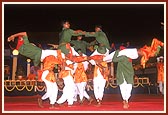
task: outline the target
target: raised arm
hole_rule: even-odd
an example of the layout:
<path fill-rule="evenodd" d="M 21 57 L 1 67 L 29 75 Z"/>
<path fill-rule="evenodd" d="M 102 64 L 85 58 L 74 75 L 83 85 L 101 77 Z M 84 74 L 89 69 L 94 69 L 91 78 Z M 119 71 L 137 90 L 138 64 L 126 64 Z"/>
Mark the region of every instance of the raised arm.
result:
<path fill-rule="evenodd" d="M 8 37 L 7 41 L 10 42 L 11 40 L 14 41 L 15 37 L 20 36 L 27 36 L 27 33 L 25 32 L 19 32 L 21 33 L 17 33 L 12 35 Z"/>

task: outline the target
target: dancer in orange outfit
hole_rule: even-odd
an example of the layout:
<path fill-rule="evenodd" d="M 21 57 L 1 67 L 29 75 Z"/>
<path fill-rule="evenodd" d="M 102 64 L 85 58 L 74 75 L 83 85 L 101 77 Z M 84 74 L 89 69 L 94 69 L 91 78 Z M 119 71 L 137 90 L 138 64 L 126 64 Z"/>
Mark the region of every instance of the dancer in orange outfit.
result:
<path fill-rule="evenodd" d="M 100 106 L 103 98 L 104 93 L 104 89 L 106 82 L 108 79 L 109 72 L 107 62 L 103 61 L 99 62 L 100 61 L 97 61 L 95 66 L 94 73 L 93 83 L 94 87 L 94 94 L 97 101 L 97 105 Z"/>
<path fill-rule="evenodd" d="M 157 81 L 159 88 L 159 92 L 162 96 L 164 93 L 164 64 L 163 59 L 164 61 L 163 56 L 161 56 L 157 58 L 157 70 L 158 74 Z"/>
<path fill-rule="evenodd" d="M 89 103 L 89 105 L 91 104 L 93 100 L 87 93 L 85 89 L 86 88 L 87 80 L 86 70 L 87 70 L 89 62 L 87 61 L 81 61 L 83 62 L 79 62 L 75 63 L 77 66 L 76 70 L 73 76 L 74 77 L 74 81 L 76 86 L 75 95 L 76 101 L 77 99 L 77 95 L 79 95 L 80 100 L 80 104 L 82 104 L 84 99 L 84 97 L 88 99 Z M 83 54 L 79 49 L 78 51 L 79 55 L 81 56 L 85 56 L 87 55 Z"/>
<path fill-rule="evenodd" d="M 51 106 L 51 107 L 48 108 L 53 109 L 54 109 L 55 104 L 57 97 L 58 91 L 58 87 L 56 83 L 56 80 L 53 70 L 55 66 L 55 64 L 59 64 L 59 62 L 55 56 L 51 55 L 49 56 L 47 56 L 43 61 L 43 67 L 44 67 L 42 71 L 41 80 L 44 81 L 47 89 L 46 93 L 40 98 L 38 98 L 38 101 L 39 107 L 43 108 L 42 101 L 48 98 L 49 98 Z"/>
<path fill-rule="evenodd" d="M 64 82 L 63 94 L 61 96 L 57 101 L 58 104 L 60 105 L 64 103 L 66 101 L 68 102 L 68 106 L 72 106 L 74 101 L 74 98 L 73 100 L 75 89 L 74 90 L 75 86 L 73 78 L 73 75 L 74 71 L 73 62 L 69 60 L 65 60 L 64 64 L 65 63 L 64 65 L 63 65 L 59 74 L 59 78 L 62 78 Z"/>
<path fill-rule="evenodd" d="M 158 56 L 157 55 L 159 52 L 161 47 L 163 47 L 164 43 L 160 41 L 156 38 L 153 38 L 152 42 L 150 47 L 146 45 L 143 47 L 139 49 L 139 54 L 142 55 L 141 61 L 141 65 L 142 65 L 144 69 L 145 67 L 146 62 L 149 60 L 150 57 Z"/>
<path fill-rule="evenodd" d="M 94 93 L 97 103 L 96 107 L 97 106 L 100 106 L 103 98 L 104 93 L 104 89 L 106 82 L 108 79 L 109 72 L 107 62 L 105 61 L 103 61 L 104 56 L 108 55 L 108 51 L 105 52 L 107 53 L 102 54 L 95 51 L 89 58 L 90 58 L 90 63 L 95 66 L 94 70 L 93 83 Z"/>

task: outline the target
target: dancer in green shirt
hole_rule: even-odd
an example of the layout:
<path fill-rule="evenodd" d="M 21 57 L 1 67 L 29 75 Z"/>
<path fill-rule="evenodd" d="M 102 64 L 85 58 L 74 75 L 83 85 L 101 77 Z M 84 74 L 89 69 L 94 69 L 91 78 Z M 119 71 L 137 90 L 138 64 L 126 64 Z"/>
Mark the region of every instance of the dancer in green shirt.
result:
<path fill-rule="evenodd" d="M 75 30 L 77 31 L 70 29 L 70 25 L 69 21 L 64 21 L 62 25 L 63 27 L 63 28 L 60 34 L 59 35 L 59 44 L 58 49 L 59 49 L 65 54 L 69 54 L 69 49 L 67 49 L 66 44 L 70 43 L 72 36 L 76 36 L 83 35 L 86 33 L 80 30 Z"/>
<path fill-rule="evenodd" d="M 106 53 L 106 50 L 110 50 L 110 46 L 109 41 L 106 35 L 102 30 L 102 28 L 100 25 L 96 26 L 95 27 L 95 32 L 86 32 L 85 37 L 94 37 L 97 39 L 90 44 L 94 45 L 93 44 L 95 45 L 98 44 L 97 52 L 98 50 L 98 52 L 103 54 Z"/>

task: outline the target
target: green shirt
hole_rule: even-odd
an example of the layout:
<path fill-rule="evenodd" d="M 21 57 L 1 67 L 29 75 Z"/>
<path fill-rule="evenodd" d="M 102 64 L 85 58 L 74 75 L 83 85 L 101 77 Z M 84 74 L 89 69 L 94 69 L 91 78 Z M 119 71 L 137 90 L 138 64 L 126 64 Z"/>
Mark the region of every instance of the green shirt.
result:
<path fill-rule="evenodd" d="M 66 43 L 70 43 L 71 39 L 72 36 L 76 36 L 83 35 L 83 33 L 79 32 L 80 33 L 76 33 L 74 30 L 67 28 L 69 29 L 64 29 L 64 27 L 62 31 L 59 35 L 59 40 L 60 38 L 58 49 L 61 49 L 62 52 L 66 54 L 70 53 L 69 52 L 69 50 L 67 50 L 65 45 Z"/>
<path fill-rule="evenodd" d="M 116 77 L 117 79 L 117 84 L 119 85 L 123 83 L 124 81 L 124 80 L 125 79 L 128 84 L 133 84 L 134 82 L 133 78 L 134 74 L 134 70 L 132 64 L 132 62 L 130 62 L 128 57 L 124 56 L 121 56 L 117 57 L 119 52 L 119 50 L 116 50 L 116 51 L 113 57 L 112 61 L 114 62 L 118 62 L 117 69 Z M 124 78 L 123 80 L 123 78 L 124 76 Z"/>
<path fill-rule="evenodd" d="M 103 31 L 98 31 L 100 32 L 95 32 L 94 34 L 89 32 L 86 32 L 85 37 L 95 37 L 97 42 L 100 44 L 101 44 L 108 49 L 110 49 L 110 45 L 108 39 L 106 35 Z"/>
<path fill-rule="evenodd" d="M 70 43 L 74 45 L 75 46 L 73 46 L 76 51 L 79 49 L 81 49 L 82 53 L 86 54 L 86 50 L 89 46 L 89 43 L 83 40 L 72 40 Z"/>
<path fill-rule="evenodd" d="M 24 43 L 18 50 L 20 54 L 29 58 L 32 59 L 35 66 L 38 66 L 39 62 L 40 64 L 41 57 L 42 49 L 41 49 L 38 47 L 31 44 L 28 39 L 28 36 L 23 36 Z"/>

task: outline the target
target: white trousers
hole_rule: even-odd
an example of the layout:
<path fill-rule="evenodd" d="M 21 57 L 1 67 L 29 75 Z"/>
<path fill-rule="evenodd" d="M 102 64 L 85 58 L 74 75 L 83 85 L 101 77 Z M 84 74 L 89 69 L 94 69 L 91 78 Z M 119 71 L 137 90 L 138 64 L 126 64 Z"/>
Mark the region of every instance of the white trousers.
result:
<path fill-rule="evenodd" d="M 45 78 L 49 72 L 47 69 L 46 71 L 44 71 L 42 75 L 42 79 L 44 82 L 46 86 L 46 92 L 42 97 L 41 99 L 44 100 L 48 98 L 49 98 L 50 102 L 50 104 L 55 104 L 57 97 L 58 91 L 58 87 L 56 83 L 57 82 L 51 82 L 45 79 Z"/>
<path fill-rule="evenodd" d="M 131 95 L 132 88 L 132 84 L 127 84 L 127 83 L 124 78 L 124 82 L 120 85 L 119 85 L 121 93 L 123 100 L 126 100 L 128 102 L 129 99 Z"/>
<path fill-rule="evenodd" d="M 106 81 L 101 74 L 98 68 L 98 76 L 93 78 L 93 82 L 94 94 L 96 99 L 102 100 L 104 92 L 104 88 L 106 83 Z"/>
<path fill-rule="evenodd" d="M 162 94 L 164 94 L 164 83 L 163 85 L 162 81 L 158 81 L 159 85 L 158 84 L 159 90 Z"/>
<path fill-rule="evenodd" d="M 80 100 L 83 100 L 84 97 L 88 99 L 89 101 L 89 97 L 90 98 L 85 89 L 86 85 L 86 82 L 83 82 L 79 83 L 75 83 L 76 88 L 75 91 L 75 97 L 74 98 L 76 102 L 77 98 L 77 95 L 79 95 Z"/>
<path fill-rule="evenodd" d="M 72 105 L 74 101 L 73 97 L 74 99 L 75 85 L 73 79 L 71 75 L 69 75 L 63 78 L 64 82 L 64 86 L 65 85 L 63 89 L 63 93 L 61 97 L 57 100 L 57 103 L 60 104 L 64 103 L 66 100 L 68 103 L 68 105 Z"/>

